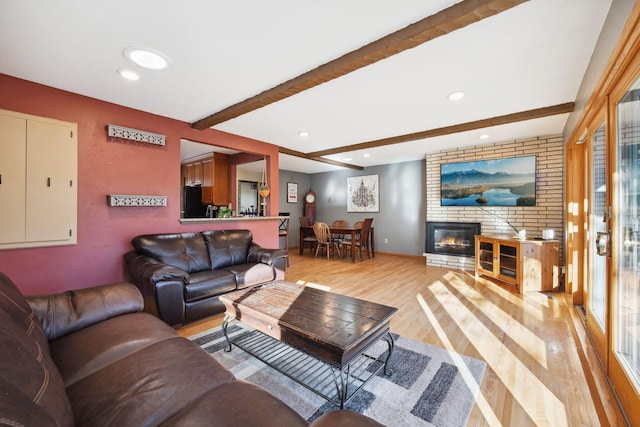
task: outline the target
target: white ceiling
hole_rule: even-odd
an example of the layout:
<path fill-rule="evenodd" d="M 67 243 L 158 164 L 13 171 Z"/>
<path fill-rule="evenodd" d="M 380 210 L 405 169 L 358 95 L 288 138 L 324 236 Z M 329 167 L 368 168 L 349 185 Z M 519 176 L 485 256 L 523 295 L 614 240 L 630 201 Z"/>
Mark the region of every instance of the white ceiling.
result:
<path fill-rule="evenodd" d="M 347 0 L 241 0 L 233 1 L 113 0 L 107 1 L 65 0 L 0 0 L 0 72 L 95 98 L 188 122 L 196 121 L 261 92 L 457 3 L 452 0 Z M 574 101 L 607 13 L 611 0 L 531 0 L 504 12 L 285 99 L 215 126 L 219 129 L 307 153 L 480 120 Z M 366 150 L 340 153 L 329 158 L 366 167 L 425 158 L 425 153 L 450 148 L 562 133 L 568 114 L 554 116 Z M 129 63 L 122 51 L 129 46 L 143 46 L 162 53 L 170 59 L 170 67 L 162 71 L 145 70 Z M 308 173 L 335 170 L 339 167 L 281 154 L 279 168 Z M 115 72 L 120 68 L 133 68 L 142 76 L 138 82 L 125 81 Z M 466 98 L 454 103 L 445 96 L 455 90 L 465 90 Z M 302 139 L 297 132 L 307 130 L 311 135 Z M 483 132 L 490 135 L 488 140 L 477 139 Z"/>

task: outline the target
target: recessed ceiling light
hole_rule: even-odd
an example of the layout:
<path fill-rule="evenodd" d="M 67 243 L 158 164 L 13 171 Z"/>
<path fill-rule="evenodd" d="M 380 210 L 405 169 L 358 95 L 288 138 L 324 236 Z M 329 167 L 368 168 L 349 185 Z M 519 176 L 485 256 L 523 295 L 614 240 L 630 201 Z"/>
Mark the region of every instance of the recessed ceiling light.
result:
<path fill-rule="evenodd" d="M 161 70 L 167 68 L 169 64 L 169 62 L 167 58 L 161 54 L 144 48 L 130 47 L 125 49 L 124 53 L 127 58 L 136 64 L 144 68 L 155 70 Z"/>
<path fill-rule="evenodd" d="M 364 158 L 369 158 L 370 156 L 370 154 L 368 153 L 366 153 L 364 154 L 363 155 Z"/>
<path fill-rule="evenodd" d="M 305 131 L 301 131 L 298 133 L 300 137 L 307 137 L 309 136 L 309 132 Z"/>
<path fill-rule="evenodd" d="M 341 161 L 346 161 L 344 162 L 351 161 L 354 159 L 350 157 L 345 157 L 347 158 L 342 158 Z"/>
<path fill-rule="evenodd" d="M 131 70 L 123 69 L 118 69 L 118 74 L 123 78 L 127 80 L 134 81 L 140 80 L 140 76 L 135 72 Z"/>
<path fill-rule="evenodd" d="M 456 91 L 447 95 L 448 99 L 452 101 L 455 101 L 460 100 L 465 97 L 465 92 L 463 91 Z"/>
<path fill-rule="evenodd" d="M 489 138 L 490 136 L 487 134 L 483 134 L 479 136 L 479 139 L 485 140 Z"/>

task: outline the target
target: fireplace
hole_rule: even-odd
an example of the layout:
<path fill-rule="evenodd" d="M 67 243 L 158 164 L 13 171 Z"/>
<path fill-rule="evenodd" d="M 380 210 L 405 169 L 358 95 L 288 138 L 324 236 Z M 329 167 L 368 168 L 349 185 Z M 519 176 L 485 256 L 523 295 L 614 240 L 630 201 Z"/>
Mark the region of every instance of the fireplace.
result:
<path fill-rule="evenodd" d="M 475 251 L 474 236 L 481 233 L 481 223 L 459 222 L 432 222 L 428 221 L 426 225 L 425 248 L 425 252 L 436 254 L 460 256 L 471 257 L 475 257 Z"/>

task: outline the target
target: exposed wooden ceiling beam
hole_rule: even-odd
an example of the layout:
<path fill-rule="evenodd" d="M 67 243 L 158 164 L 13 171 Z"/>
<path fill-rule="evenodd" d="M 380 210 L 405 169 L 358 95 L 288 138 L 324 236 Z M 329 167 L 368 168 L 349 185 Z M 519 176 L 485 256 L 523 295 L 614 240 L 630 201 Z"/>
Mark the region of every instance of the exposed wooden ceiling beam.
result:
<path fill-rule="evenodd" d="M 324 163 L 352 169 L 357 170 L 363 170 L 364 167 L 332 160 L 320 157 L 310 157 L 306 154 L 295 150 L 288 149 L 284 147 L 279 147 L 279 153 L 285 154 L 305 159 L 310 160 L 316 161 Z"/>
<path fill-rule="evenodd" d="M 574 102 L 567 103 L 520 112 L 449 126 L 381 139 L 319 151 L 307 153 L 307 158 L 316 158 L 322 156 L 330 155 L 359 150 L 367 149 L 389 145 L 446 135 L 495 126 L 572 112 L 576 106 Z"/>
<path fill-rule="evenodd" d="M 191 124 L 192 128 L 202 130 L 276 102 L 394 55 L 469 25 L 507 10 L 529 0 L 463 0 L 463 1 L 364 46 L 292 79 L 254 96 L 197 121 Z"/>
<path fill-rule="evenodd" d="M 364 167 L 360 166 L 333 160 L 320 157 L 308 157 L 312 160 L 321 162 L 333 165 L 351 169 L 358 170 L 364 170 Z"/>

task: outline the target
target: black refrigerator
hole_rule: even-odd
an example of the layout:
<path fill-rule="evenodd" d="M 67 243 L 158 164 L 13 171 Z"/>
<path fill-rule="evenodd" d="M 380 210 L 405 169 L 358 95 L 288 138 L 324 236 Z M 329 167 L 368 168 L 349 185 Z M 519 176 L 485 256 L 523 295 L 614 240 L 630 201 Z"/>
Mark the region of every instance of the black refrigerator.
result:
<path fill-rule="evenodd" d="M 183 189 L 183 201 L 184 211 L 183 218 L 200 218 L 205 217 L 206 210 L 206 206 L 203 206 L 202 201 L 202 188 L 199 186 L 184 186 Z"/>

